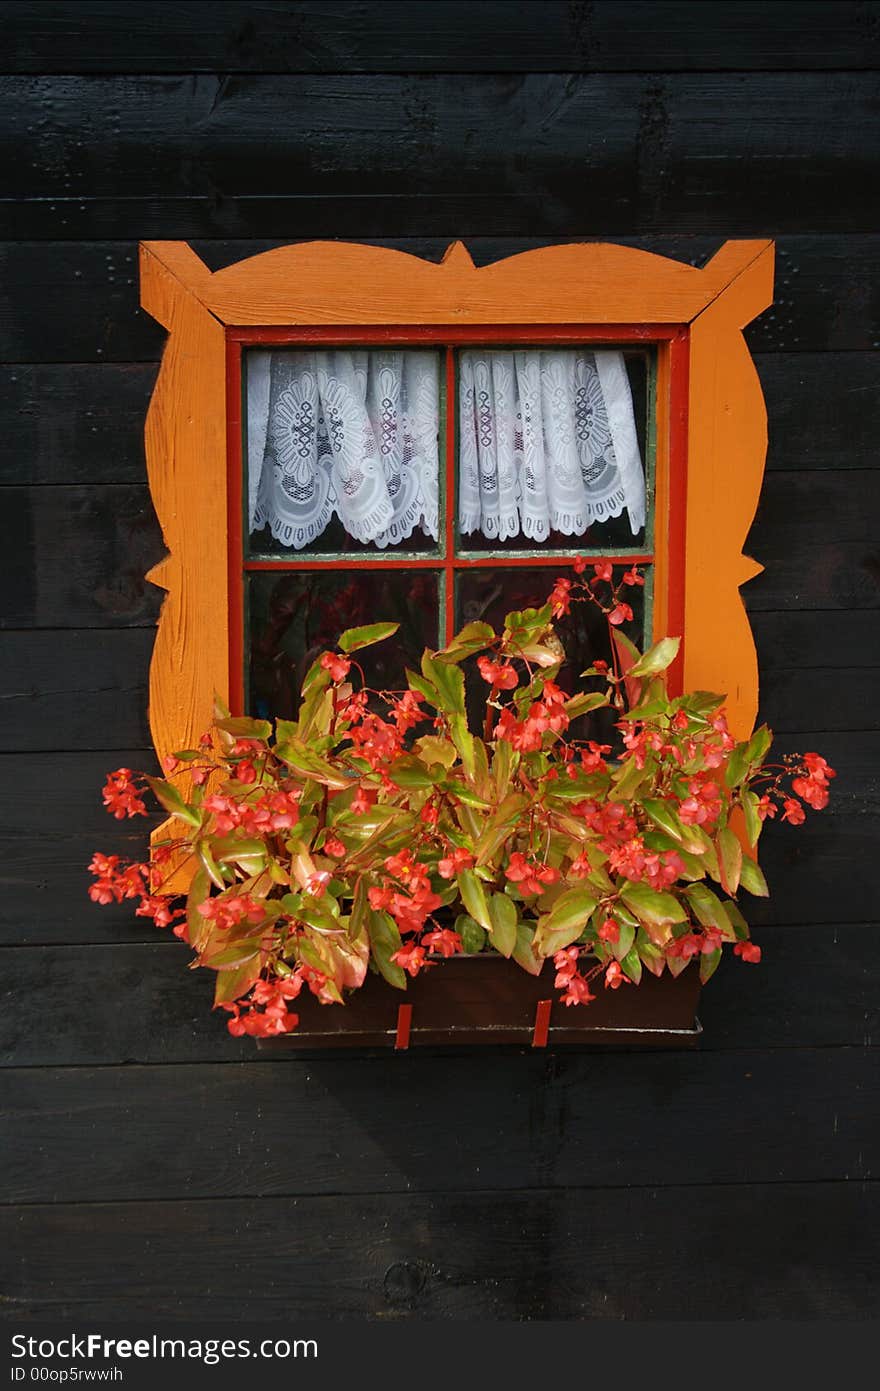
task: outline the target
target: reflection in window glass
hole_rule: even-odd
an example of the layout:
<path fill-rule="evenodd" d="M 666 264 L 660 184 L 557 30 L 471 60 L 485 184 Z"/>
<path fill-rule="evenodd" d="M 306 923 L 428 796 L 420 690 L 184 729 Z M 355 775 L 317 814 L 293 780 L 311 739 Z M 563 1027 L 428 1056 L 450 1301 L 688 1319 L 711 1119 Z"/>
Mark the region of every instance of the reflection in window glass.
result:
<path fill-rule="evenodd" d="M 440 358 L 436 350 L 346 350 L 320 351 L 250 350 L 245 356 L 247 428 L 248 527 L 251 553 L 381 551 L 393 548 L 435 550 L 438 537 Z"/>
<path fill-rule="evenodd" d="M 377 621 L 397 621 L 401 626 L 396 636 L 356 654 L 369 686 L 375 689 L 404 689 L 406 666 L 418 670 L 424 648 L 438 646 L 439 575 L 431 570 L 388 569 L 356 572 L 337 570 L 260 571 L 249 574 L 247 589 L 249 644 L 249 713 L 258 718 L 294 718 L 301 682 L 306 670 L 322 651 L 335 648 L 341 631 Z"/>
<path fill-rule="evenodd" d="M 640 548 L 645 544 L 646 490 L 644 462 L 646 451 L 647 363 L 644 353 L 626 354 L 618 350 L 577 348 L 481 349 L 463 351 L 459 358 L 459 528 L 464 549 L 492 551 L 571 547 L 575 538 L 593 548 Z"/>

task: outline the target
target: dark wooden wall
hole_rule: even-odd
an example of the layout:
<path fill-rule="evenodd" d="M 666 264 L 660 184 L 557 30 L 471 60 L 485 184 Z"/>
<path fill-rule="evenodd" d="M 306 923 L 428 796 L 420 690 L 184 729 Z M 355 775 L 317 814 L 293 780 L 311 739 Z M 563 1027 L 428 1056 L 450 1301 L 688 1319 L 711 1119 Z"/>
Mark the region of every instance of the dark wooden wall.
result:
<path fill-rule="evenodd" d="M 2 361 L 2 886 L 0 900 L 5 1167 L 0 1218 L 3 1310 L 13 1318 L 134 1316 L 516 1318 L 849 1318 L 876 1312 L 877 1148 L 878 773 L 880 322 L 877 148 L 880 5 L 869 3 L 547 3 L 215 3 L 25 3 L 0 5 L 0 357 Z M 731 234 L 778 238 L 777 303 L 748 333 L 768 399 L 771 439 L 765 490 L 748 548 L 767 568 L 745 591 L 761 656 L 763 711 L 784 747 L 819 748 L 839 770 L 832 809 L 799 830 L 772 826 L 764 855 L 774 897 L 754 910 L 766 961 L 757 969 L 729 961 L 704 995 L 705 1044 L 696 1055 L 426 1055 L 270 1060 L 227 1036 L 182 948 L 120 910 L 91 907 L 84 867 L 94 847 L 143 849 L 143 838 L 105 818 L 97 791 L 105 769 L 148 758 L 145 685 L 159 596 L 141 577 L 163 552 L 145 484 L 141 429 L 164 338 L 137 306 L 137 239 L 188 238 L 213 267 L 297 237 L 377 239 L 435 259 L 458 236 L 481 263 L 542 242 L 602 236 L 700 263 Z"/>

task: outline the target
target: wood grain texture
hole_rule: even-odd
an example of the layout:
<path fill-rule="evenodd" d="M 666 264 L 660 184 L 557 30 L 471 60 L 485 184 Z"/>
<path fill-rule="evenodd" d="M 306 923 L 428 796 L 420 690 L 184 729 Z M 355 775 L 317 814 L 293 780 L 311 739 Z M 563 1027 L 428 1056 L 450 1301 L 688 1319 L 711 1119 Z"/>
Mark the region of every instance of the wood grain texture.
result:
<path fill-rule="evenodd" d="M 423 0 L 416 6 L 383 0 L 333 0 L 263 1 L 256 7 L 241 0 L 179 3 L 157 0 L 136 9 L 120 0 L 80 0 L 73 15 L 70 3 L 28 0 L 3 6 L 8 35 L 1 70 L 22 73 L 328 72 L 464 72 L 766 70 L 868 69 L 880 63 L 875 5 L 842 0 L 764 5 L 750 0 L 729 0 L 722 6 L 705 6 L 696 26 L 691 0 L 670 0 L 661 6 L 648 0 L 574 0 L 520 0 L 513 6 L 503 0 Z"/>
<path fill-rule="evenodd" d="M 103 945 L 10 946 L 2 951 L 4 1009 L 0 1015 L 0 1059 L 3 1065 L 33 1068 L 139 1063 L 158 1064 L 242 1061 L 274 1067 L 277 1063 L 257 1050 L 252 1040 L 234 1040 L 225 1029 L 225 1018 L 211 1012 L 213 981 L 209 973 L 188 971 L 188 949 L 166 935 L 152 932 L 149 942 L 134 940 L 139 921 L 130 917 L 131 938 L 121 928 Z M 808 921 L 762 929 L 757 935 L 765 952 L 760 966 L 751 968 L 728 959 L 702 994 L 699 1013 L 704 1026 L 699 1056 L 732 1050 L 837 1049 L 876 1046 L 880 1040 L 880 986 L 877 947 L 880 915 L 871 923 L 811 925 Z M 374 1082 L 364 1090 L 370 1098 L 381 1077 L 397 1078 L 387 1049 L 377 1056 L 384 1060 L 362 1074 Z M 528 1049 L 505 1050 L 512 1084 L 519 1063 L 531 1055 Z M 463 1071 L 487 1066 L 468 1050 L 454 1050 Z M 329 1059 L 317 1049 L 305 1057 L 284 1055 L 280 1064 L 305 1068 L 309 1057 Z M 21 1029 L 21 1017 L 38 1013 L 42 1020 L 41 1029 Z M 821 877 L 823 866 L 811 863 L 800 878 Z M 603 1076 L 606 1063 L 591 1055 L 596 1073 Z M 419 1058 L 430 1058 L 430 1050 L 419 1049 Z M 851 905 L 839 899 L 838 911 Z"/>
<path fill-rule="evenodd" d="M 103 220 L 106 235 L 151 237 L 179 214 L 193 222 L 185 235 L 341 235 L 357 215 L 356 236 L 381 236 L 407 216 L 410 233 L 519 234 L 526 228 L 556 237 L 711 231 L 728 238 L 760 231 L 873 231 L 878 217 L 878 111 L 873 73 L 711 74 L 562 74 L 320 76 L 221 74 L 114 77 L 8 76 L 0 79 L 0 123 L 9 134 L 8 153 L 0 152 L 0 230 L 4 238 L 89 237 Z M 303 226 L 318 205 L 322 229 Z"/>
<path fill-rule="evenodd" d="M 875 1238 L 880 1202 L 876 1184 L 837 1182 L 600 1190 L 348 1196 L 341 1224 L 338 1197 L 38 1205 L 0 1209 L 0 1265 L 8 1315 L 18 1321 L 50 1316 L 56 1319 L 199 1318 L 209 1297 L 212 1320 L 289 1319 L 292 1305 L 300 1318 L 541 1319 L 848 1319 L 873 1315 L 878 1295 Z"/>
<path fill-rule="evenodd" d="M 726 692 L 731 731 L 739 738 L 747 737 L 754 725 L 758 702 L 757 660 L 748 617 L 738 588 L 761 568 L 742 552 L 759 501 L 766 451 L 766 411 L 757 373 L 741 332 L 772 300 L 773 252 L 769 246 L 747 264 L 740 266 L 729 282 L 691 324 L 687 437 L 686 557 L 683 689 Z"/>
<path fill-rule="evenodd" d="M 522 1190 L 751 1183 L 858 1181 L 872 1177 L 880 1161 L 880 1139 L 873 1119 L 880 1100 L 880 1054 L 873 1050 L 839 1048 L 665 1056 L 626 1053 L 510 1057 L 502 1055 L 351 1060 L 337 1064 L 325 1057 L 292 1068 L 284 1063 L 110 1068 L 10 1069 L 3 1073 L 5 1099 L 0 1129 L 5 1159 L 4 1200 L 8 1203 L 87 1202 L 299 1195 Z M 51 1145 L 61 1117 L 66 1130 L 67 1165 L 60 1175 Z M 234 1117 L 259 1114 L 261 1127 L 245 1129 L 234 1147 L 227 1144 Z M 391 1065 L 395 1081 L 379 1113 L 369 1097 Z M 461 1146 L 461 1110 L 473 1117 L 466 1146 Z M 767 1114 L 767 1090 L 786 1100 Z M 121 1168 L 121 1152 L 137 1157 Z"/>
<path fill-rule="evenodd" d="M 155 635 L 151 629 L 136 628 L 127 630 L 68 630 L 0 632 L 0 697 L 3 719 L 0 723 L 0 752 L 106 749 L 110 750 L 144 746 L 150 743 L 146 712 L 148 666 Z"/>
<path fill-rule="evenodd" d="M 132 240 L 99 240 L 112 234 L 94 218 L 86 241 L 50 240 L 0 243 L 0 269 L 6 300 L 0 311 L 0 361 L 17 364 L 156 362 L 161 354 L 165 333 L 138 305 L 136 237 L 148 229 L 143 219 L 131 231 Z M 843 233 L 834 235 L 795 235 L 777 238 L 777 271 L 774 303 L 745 333 L 752 352 L 869 352 L 880 340 L 880 235 Z M 471 199 L 436 221 L 429 236 L 406 236 L 408 221 L 405 210 L 387 211 L 380 233 L 392 228 L 397 235 L 383 238 L 381 245 L 439 262 L 452 236 L 463 236 L 477 266 L 557 242 L 555 236 L 479 236 L 469 233 Z M 724 235 L 660 235 L 629 239 L 615 228 L 613 241 L 700 267 L 717 251 Z M 365 239 L 364 218 L 377 204 L 361 199 L 356 213 L 331 208 L 324 199 L 314 201 L 320 221 L 297 220 L 297 233 Z M 216 220 L 209 229 L 217 240 L 195 240 L 194 249 L 210 268 L 218 269 L 291 240 L 222 240 Z M 188 235 L 192 229 L 170 210 L 159 219 L 156 231 L 162 235 Z M 564 229 L 564 238 L 577 243 L 591 226 L 589 221 Z M 757 217 L 749 232 L 775 233 L 773 224 Z M 528 224 L 542 232 L 546 224 L 538 213 Z M 58 303 L 65 303 L 66 314 L 59 316 Z M 43 218 L 39 235 L 48 229 Z"/>

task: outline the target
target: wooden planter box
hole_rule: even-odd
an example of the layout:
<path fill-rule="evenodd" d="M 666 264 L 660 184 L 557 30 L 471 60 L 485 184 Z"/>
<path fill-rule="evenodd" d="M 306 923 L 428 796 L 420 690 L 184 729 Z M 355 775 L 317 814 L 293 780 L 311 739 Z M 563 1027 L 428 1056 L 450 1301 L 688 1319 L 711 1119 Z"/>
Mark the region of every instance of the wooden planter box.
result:
<path fill-rule="evenodd" d="M 383 979 L 372 974 L 344 1007 L 322 1005 L 305 991 L 292 1006 L 300 1016 L 300 1026 L 290 1035 L 258 1042 L 261 1049 L 278 1050 L 347 1047 L 407 1047 L 411 1045 L 558 1045 L 669 1048 L 694 1047 L 701 1030 L 695 1015 L 701 986 L 697 966 L 690 966 L 678 977 L 645 975 L 639 986 L 623 986 L 615 991 L 599 986 L 596 1000 L 586 1006 L 563 1007 L 554 988 L 551 965 L 537 978 L 493 954 L 447 959 L 411 981 L 405 994 L 392 989 Z"/>

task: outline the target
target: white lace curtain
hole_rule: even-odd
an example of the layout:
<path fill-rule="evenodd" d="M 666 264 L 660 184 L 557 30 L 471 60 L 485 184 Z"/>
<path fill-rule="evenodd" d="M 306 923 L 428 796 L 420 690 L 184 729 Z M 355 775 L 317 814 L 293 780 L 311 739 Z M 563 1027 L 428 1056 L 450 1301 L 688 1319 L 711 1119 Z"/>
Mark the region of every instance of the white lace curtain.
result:
<path fill-rule="evenodd" d="M 383 548 L 406 541 L 418 525 L 436 541 L 438 533 L 438 358 L 435 351 L 252 352 L 248 355 L 247 386 L 250 530 L 266 527 L 284 545 L 299 550 L 319 538 L 335 513 L 350 536 Z"/>
<path fill-rule="evenodd" d="M 460 530 L 464 534 L 480 531 L 487 537 L 502 540 L 521 535 L 540 543 L 553 530 L 568 536 L 582 536 L 593 523 L 605 522 L 627 510 L 633 535 L 643 527 L 645 518 L 644 474 L 637 440 L 631 392 L 622 353 L 613 350 L 497 351 L 481 350 L 462 353 L 460 375 Z"/>
<path fill-rule="evenodd" d="M 335 514 L 351 537 L 383 548 L 406 541 L 417 527 L 438 539 L 438 476 L 439 358 L 432 350 L 336 352 L 251 351 L 247 359 L 249 511 L 252 532 L 267 526 L 281 544 L 299 550 L 318 539 Z M 510 351 L 481 349 L 460 354 L 459 524 L 461 532 L 502 540 L 521 535 L 538 543 L 553 531 L 574 537 L 626 510 L 634 536 L 645 523 L 645 489 L 628 378 L 620 351 L 571 349 Z"/>

